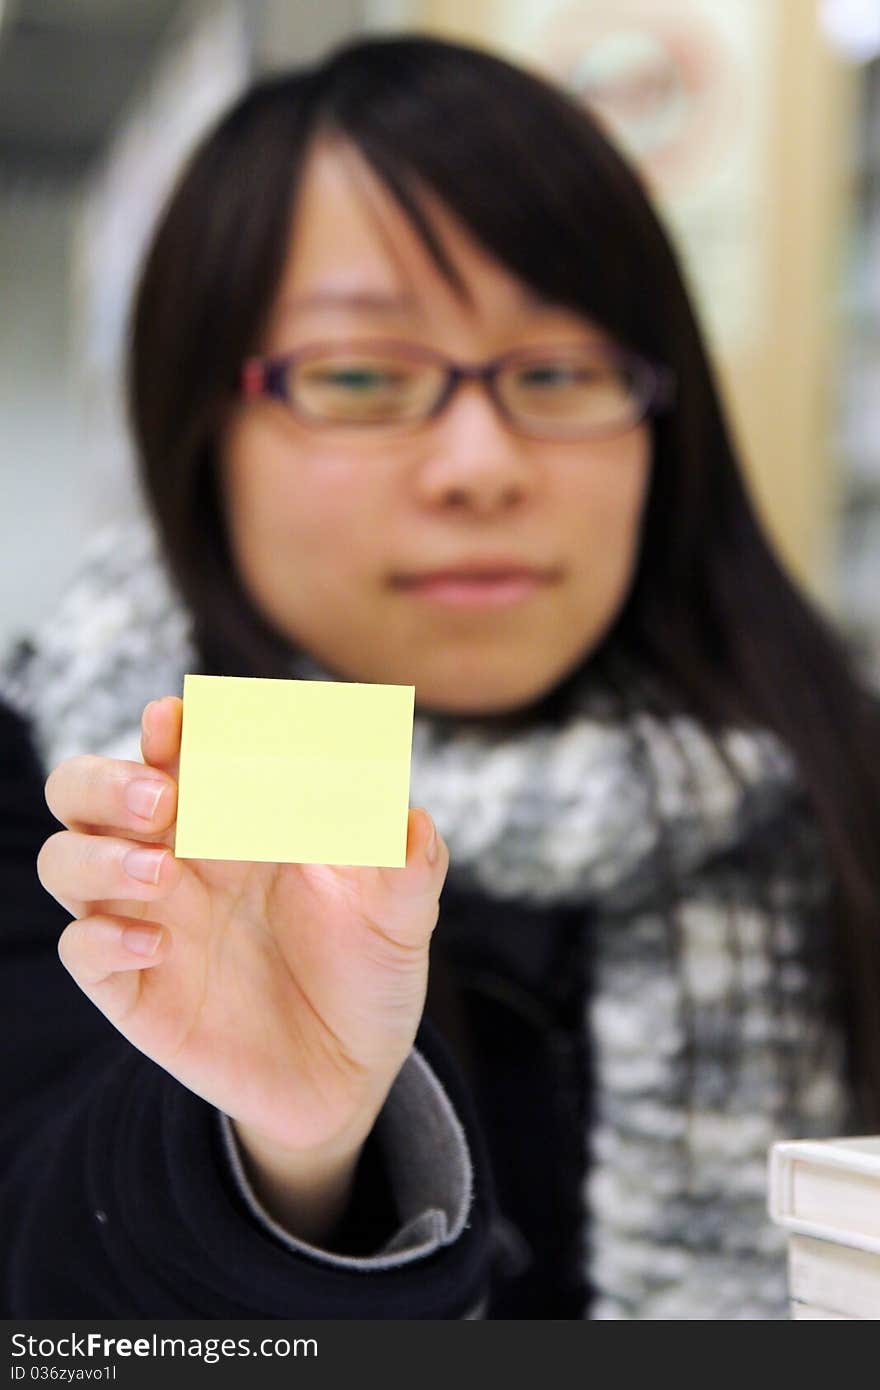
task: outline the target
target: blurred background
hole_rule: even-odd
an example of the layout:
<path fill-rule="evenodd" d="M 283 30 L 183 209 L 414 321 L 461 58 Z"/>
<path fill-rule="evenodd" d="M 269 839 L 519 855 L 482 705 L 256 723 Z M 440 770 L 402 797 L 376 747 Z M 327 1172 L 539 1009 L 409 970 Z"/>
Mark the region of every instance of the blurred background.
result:
<path fill-rule="evenodd" d="M 642 169 L 678 247 L 711 344 L 757 503 L 789 568 L 840 625 L 866 668 L 880 683 L 880 0 L 359 0 L 0 0 L 0 647 L 48 614 L 75 568 L 84 543 L 103 523 L 137 505 L 135 477 L 120 400 L 119 369 L 129 292 L 150 227 L 178 165 L 199 134 L 255 74 L 313 59 L 338 41 L 365 32 L 424 31 L 481 44 L 553 76 L 589 104 Z"/>

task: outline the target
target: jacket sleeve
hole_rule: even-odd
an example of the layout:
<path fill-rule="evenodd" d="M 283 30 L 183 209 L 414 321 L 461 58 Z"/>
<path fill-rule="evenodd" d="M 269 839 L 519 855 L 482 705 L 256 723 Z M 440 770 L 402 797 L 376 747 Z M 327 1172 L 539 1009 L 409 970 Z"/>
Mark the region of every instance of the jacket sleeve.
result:
<path fill-rule="evenodd" d="M 0 1094 L 0 1316 L 11 1318 L 455 1318 L 479 1316 L 487 1295 L 492 1194 L 484 1145 L 470 1096 L 439 1034 L 425 1021 L 362 1154 L 350 1208 L 327 1250 L 293 1239 L 260 1207 L 245 1177 L 228 1120 L 131 1046 L 81 993 L 57 958 L 57 939 L 70 917 L 39 885 L 34 867 L 39 846 L 58 827 L 45 806 L 42 776 L 25 724 L 7 708 L 0 708 L 0 1009 L 4 1039 Z"/>

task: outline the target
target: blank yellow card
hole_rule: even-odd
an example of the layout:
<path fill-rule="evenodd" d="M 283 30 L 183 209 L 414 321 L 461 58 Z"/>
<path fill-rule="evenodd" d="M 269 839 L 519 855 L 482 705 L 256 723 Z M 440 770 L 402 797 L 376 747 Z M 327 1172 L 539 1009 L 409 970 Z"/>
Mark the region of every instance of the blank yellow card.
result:
<path fill-rule="evenodd" d="M 178 858 L 193 858 L 402 867 L 405 863 L 414 701 L 414 686 L 185 675 L 184 704 L 175 853 Z"/>

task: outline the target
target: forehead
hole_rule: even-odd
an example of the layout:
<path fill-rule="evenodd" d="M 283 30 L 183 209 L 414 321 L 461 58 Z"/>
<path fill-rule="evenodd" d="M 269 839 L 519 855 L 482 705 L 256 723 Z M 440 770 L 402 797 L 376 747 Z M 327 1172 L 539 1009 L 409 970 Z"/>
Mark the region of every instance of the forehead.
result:
<path fill-rule="evenodd" d="M 287 258 L 275 306 L 281 312 L 307 314 L 332 311 L 337 302 L 345 308 L 380 313 L 386 308 L 416 314 L 426 309 L 491 315 L 541 306 L 540 298 L 477 243 L 464 225 L 434 197 L 422 196 L 426 212 L 465 288 L 465 295 L 445 277 L 413 224 L 387 188 L 352 146 L 327 141 L 316 144 L 307 158 L 298 192 Z"/>

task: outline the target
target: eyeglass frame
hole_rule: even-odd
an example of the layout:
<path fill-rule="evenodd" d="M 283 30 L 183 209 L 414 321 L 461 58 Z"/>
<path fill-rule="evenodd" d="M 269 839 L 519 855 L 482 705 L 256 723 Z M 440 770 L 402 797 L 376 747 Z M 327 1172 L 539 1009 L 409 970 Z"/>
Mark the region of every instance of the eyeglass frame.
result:
<path fill-rule="evenodd" d="M 598 347 L 595 355 L 611 365 L 627 365 L 637 373 L 642 399 L 637 416 L 624 426 L 598 431 L 535 431 L 523 427 L 513 419 L 496 385 L 499 372 L 519 361 L 552 360 L 554 353 L 590 352 L 592 348 L 546 345 L 530 349 L 517 349 L 481 363 L 460 363 L 429 347 L 385 338 L 314 342 L 286 354 L 269 357 L 248 357 L 242 365 L 239 386 L 245 401 L 266 397 L 280 400 L 301 423 L 318 430 L 407 432 L 436 419 L 446 410 L 464 381 L 480 381 L 501 419 L 515 433 L 528 437 L 561 440 L 608 438 L 625 433 L 648 418 L 667 410 L 676 397 L 676 378 L 673 370 L 625 349 Z M 446 380 L 429 412 L 396 425 L 379 421 L 355 423 L 322 419 L 310 415 L 292 400 L 286 384 L 287 371 L 304 359 L 332 352 L 381 351 L 410 362 L 431 365 L 443 371 Z"/>

